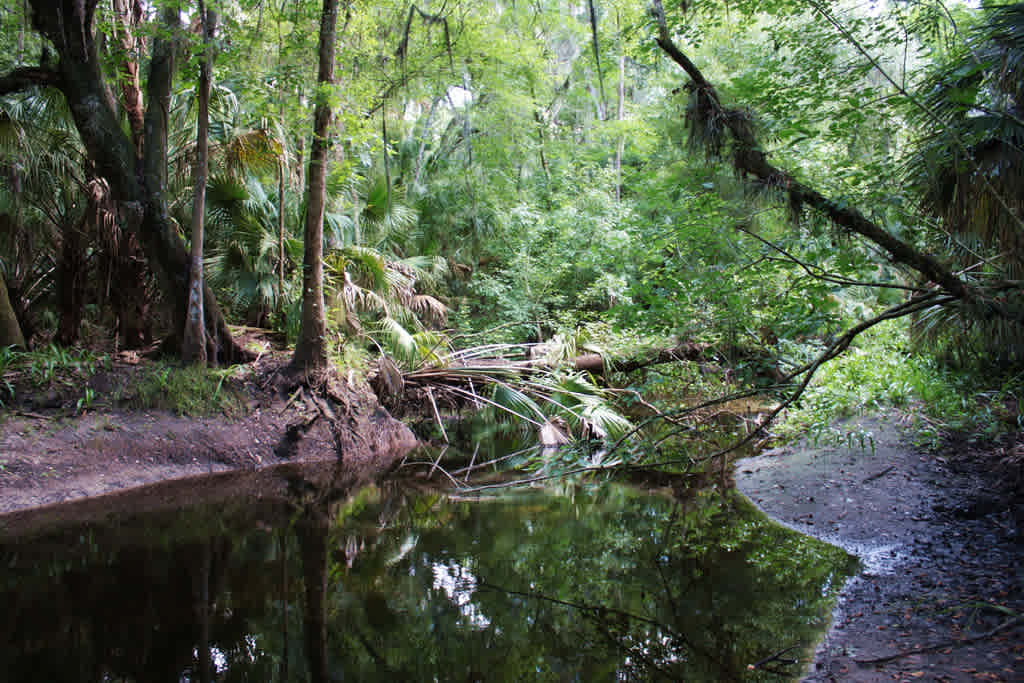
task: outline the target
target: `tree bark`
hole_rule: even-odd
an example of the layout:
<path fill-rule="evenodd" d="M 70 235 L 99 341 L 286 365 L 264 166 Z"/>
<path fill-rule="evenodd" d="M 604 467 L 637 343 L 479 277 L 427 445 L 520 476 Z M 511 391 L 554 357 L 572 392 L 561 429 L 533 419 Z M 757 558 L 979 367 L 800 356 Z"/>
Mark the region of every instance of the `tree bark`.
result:
<path fill-rule="evenodd" d="M 62 232 L 61 251 L 57 266 L 57 303 L 59 318 L 55 340 L 57 344 L 67 347 L 73 346 L 77 342 L 83 313 L 85 285 L 85 252 L 82 238 L 89 226 L 90 207 L 87 207 L 77 224 L 65 226 Z M 90 206 L 93 202 L 91 197 L 87 201 Z"/>
<path fill-rule="evenodd" d="M 137 228 L 128 220 L 127 227 L 135 230 L 149 262 L 158 276 L 174 319 L 174 327 L 169 341 L 172 348 L 180 347 L 186 308 L 189 265 L 187 251 L 167 214 L 164 196 L 165 187 L 167 112 L 173 66 L 173 43 L 163 36 L 154 41 L 147 91 L 149 98 L 144 125 L 146 141 L 142 174 L 138 173 L 134 144 L 121 128 L 103 74 L 94 39 L 94 14 L 98 0 L 30 0 L 35 28 L 54 46 L 59 58 L 54 83 L 65 95 L 79 134 L 98 175 L 108 180 L 113 198 L 124 203 L 126 208 L 141 211 L 142 219 Z M 255 355 L 243 348 L 233 339 L 212 292 L 204 285 L 204 316 L 208 334 L 216 339 L 218 363 L 227 364 L 250 361 Z M 170 12 L 167 17 L 177 23 L 177 13 Z"/>
<path fill-rule="evenodd" d="M 25 339 L 9 298 L 5 280 L 1 271 L 0 273 L 0 348 L 5 348 L 11 346 L 22 349 L 26 347 Z"/>
<path fill-rule="evenodd" d="M 208 357 L 207 340 L 204 322 L 203 289 L 204 282 L 203 259 L 205 199 L 208 166 L 209 103 L 214 55 L 213 40 L 216 27 L 217 16 L 215 10 L 206 8 L 204 0 L 199 0 L 199 10 L 204 44 L 204 53 L 200 58 L 200 69 L 198 95 L 197 149 L 193 180 L 194 191 L 192 215 L 189 283 L 188 290 L 188 303 L 181 352 L 182 362 L 206 365 Z M 209 349 L 215 358 L 216 349 Z"/>
<path fill-rule="evenodd" d="M 338 12 L 338 0 L 324 0 L 321 18 L 319 45 L 319 65 L 317 101 L 314 112 L 314 132 L 310 150 L 308 178 L 308 195 L 304 236 L 303 288 L 300 331 L 292 362 L 294 368 L 304 371 L 314 371 L 326 368 L 328 363 L 323 287 L 323 224 L 326 200 L 327 157 L 329 149 L 329 135 L 333 115 L 329 91 L 334 79 L 335 48 Z"/>
<path fill-rule="evenodd" d="M 123 54 L 118 64 L 120 82 L 121 103 L 125 110 L 137 156 L 141 158 L 143 149 L 144 129 L 144 112 L 139 75 L 139 63 L 133 56 L 136 52 L 139 42 L 135 36 L 135 29 L 141 20 L 143 10 L 139 0 L 113 0 L 113 8 L 117 25 L 119 30 L 118 43 Z"/>
<path fill-rule="evenodd" d="M 113 272 L 117 272 L 117 287 L 110 298 L 117 318 L 117 334 L 122 348 L 141 348 L 152 340 L 150 274 L 137 234 L 142 214 L 129 208 L 119 213 L 123 229 L 115 232 L 110 257 Z M 139 75 L 138 50 L 141 43 L 135 34 L 144 14 L 140 0 L 112 0 L 117 41 L 122 53 L 117 64 L 119 104 L 127 119 L 132 144 L 135 150 L 137 168 L 145 152 L 145 113 Z"/>

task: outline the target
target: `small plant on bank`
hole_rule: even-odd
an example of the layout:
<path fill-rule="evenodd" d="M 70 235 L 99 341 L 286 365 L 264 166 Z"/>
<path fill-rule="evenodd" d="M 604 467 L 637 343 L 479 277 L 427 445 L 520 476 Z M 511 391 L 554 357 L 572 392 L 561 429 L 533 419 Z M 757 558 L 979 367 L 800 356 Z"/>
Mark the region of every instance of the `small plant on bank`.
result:
<path fill-rule="evenodd" d="M 38 350 L 23 352 L 6 349 L 0 362 L 0 369 L 20 370 L 27 373 L 33 384 L 38 387 L 50 386 L 54 381 L 60 381 L 70 385 L 75 383 L 78 379 L 91 377 L 101 365 L 109 365 L 109 357 L 96 355 L 87 350 L 78 351 L 61 347 L 54 344 L 50 344 Z"/>
<path fill-rule="evenodd" d="M 8 377 L 8 371 L 18 356 L 18 352 L 12 347 L 0 348 L 0 408 L 5 406 L 4 400 L 14 397 L 14 388 Z"/>
<path fill-rule="evenodd" d="M 82 414 L 91 407 L 95 398 L 95 391 L 90 387 L 85 387 L 83 396 L 76 401 L 76 414 Z"/>

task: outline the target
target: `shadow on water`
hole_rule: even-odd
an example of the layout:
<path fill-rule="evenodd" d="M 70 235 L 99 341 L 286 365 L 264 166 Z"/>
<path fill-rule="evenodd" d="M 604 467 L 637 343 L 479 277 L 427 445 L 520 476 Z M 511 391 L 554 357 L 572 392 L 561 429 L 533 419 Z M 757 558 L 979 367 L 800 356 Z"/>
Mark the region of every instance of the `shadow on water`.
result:
<path fill-rule="evenodd" d="M 10 681 L 420 681 L 782 680 L 800 675 L 801 665 L 786 662 L 803 656 L 825 629 L 832 598 L 854 567 L 846 553 L 771 524 L 737 495 L 706 491 L 684 500 L 652 495 L 619 484 L 512 492 L 467 500 L 434 491 L 416 491 L 395 482 L 365 489 L 341 503 L 306 494 L 302 502 L 237 500 L 68 527 L 0 545 L 0 588 L 5 609 L 0 619 L 0 666 Z"/>

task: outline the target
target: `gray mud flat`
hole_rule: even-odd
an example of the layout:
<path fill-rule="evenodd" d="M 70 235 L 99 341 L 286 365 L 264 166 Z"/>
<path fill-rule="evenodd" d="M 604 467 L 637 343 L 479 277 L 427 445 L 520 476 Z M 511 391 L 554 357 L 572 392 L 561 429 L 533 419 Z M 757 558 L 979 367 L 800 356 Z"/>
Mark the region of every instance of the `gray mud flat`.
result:
<path fill-rule="evenodd" d="M 845 424 L 846 431 L 871 433 L 874 447 L 861 448 L 859 438 L 852 444 L 807 444 L 772 452 L 737 462 L 736 486 L 767 514 L 793 529 L 843 548 L 862 559 L 863 571 L 847 583 L 836 606 L 833 625 L 818 649 L 805 681 L 930 681 L 1024 680 L 1024 623 L 1013 618 L 1024 611 L 1024 570 L 1021 565 L 1023 546 L 1012 513 L 1012 504 L 994 493 L 988 463 L 974 461 L 966 465 L 956 452 L 942 457 L 920 451 L 902 437 L 900 426 L 874 417 Z"/>

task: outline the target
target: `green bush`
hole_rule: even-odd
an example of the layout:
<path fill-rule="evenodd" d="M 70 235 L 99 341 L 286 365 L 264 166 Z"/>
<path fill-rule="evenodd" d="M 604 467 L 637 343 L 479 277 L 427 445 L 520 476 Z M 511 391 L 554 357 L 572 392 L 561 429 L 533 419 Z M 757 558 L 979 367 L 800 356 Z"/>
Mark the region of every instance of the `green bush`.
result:
<path fill-rule="evenodd" d="M 820 368 L 807 390 L 787 416 L 779 431 L 785 439 L 806 435 L 819 439 L 823 434 L 846 439 L 850 436 L 836 431 L 832 426 L 837 420 L 855 415 L 896 411 L 913 426 L 917 442 L 934 447 L 950 432 L 964 432 L 977 437 L 992 437 L 1006 426 L 998 407 L 1021 396 L 1022 376 L 1017 376 L 1003 382 L 999 391 L 983 391 L 982 387 L 991 387 L 990 379 L 975 373 L 949 369 L 932 356 L 914 351 L 908 337 L 905 321 L 890 321 L 867 332 L 843 355 Z"/>

